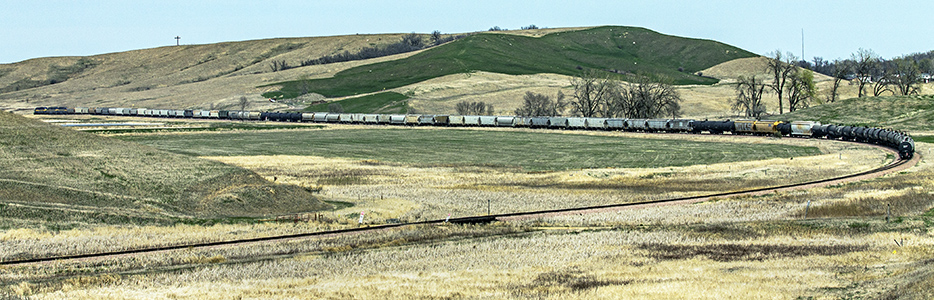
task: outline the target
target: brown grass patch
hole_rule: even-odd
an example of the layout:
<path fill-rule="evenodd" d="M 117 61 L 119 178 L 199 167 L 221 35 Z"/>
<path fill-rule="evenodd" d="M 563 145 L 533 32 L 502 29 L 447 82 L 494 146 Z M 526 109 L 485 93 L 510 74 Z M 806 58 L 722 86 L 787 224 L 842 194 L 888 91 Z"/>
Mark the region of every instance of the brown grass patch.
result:
<path fill-rule="evenodd" d="M 649 244 L 642 244 L 638 248 L 650 251 L 646 256 L 661 260 L 671 260 L 690 259 L 696 257 L 704 257 L 719 262 L 742 261 L 760 261 L 771 259 L 815 255 L 821 255 L 825 256 L 836 255 L 865 250 L 868 247 L 853 245 L 823 245 L 819 246 L 797 245 L 783 245 L 767 244 L 761 245 L 751 244 L 747 245 L 741 244 L 715 243 L 717 244 L 693 245 Z"/>

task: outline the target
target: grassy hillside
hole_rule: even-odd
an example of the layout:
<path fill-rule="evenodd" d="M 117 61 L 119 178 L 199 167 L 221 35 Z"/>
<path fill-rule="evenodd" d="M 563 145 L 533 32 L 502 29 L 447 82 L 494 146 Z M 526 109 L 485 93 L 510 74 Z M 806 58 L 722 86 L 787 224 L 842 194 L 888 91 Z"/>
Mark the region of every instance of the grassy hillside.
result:
<path fill-rule="evenodd" d="M 292 98 L 300 95 L 305 90 L 331 97 L 336 97 L 367 93 L 403 86 L 447 75 L 482 71 L 515 75 L 545 73 L 572 75 L 579 74 L 581 68 L 613 70 L 623 74 L 642 73 L 670 77 L 678 84 L 716 84 L 716 79 L 697 76 L 693 73 L 730 60 L 755 56 L 749 52 L 714 41 L 683 38 L 665 35 L 644 28 L 624 27 L 599 27 L 591 29 L 548 34 L 539 38 L 505 34 L 485 33 L 472 36 L 401 59 L 356 67 L 339 72 L 332 78 L 290 81 L 274 84 L 282 86 L 281 90 L 262 94 L 266 97 Z"/>
<path fill-rule="evenodd" d="M 407 96 L 393 92 L 384 92 L 358 97 L 351 98 L 329 103 L 321 103 L 307 107 L 304 111 L 313 112 L 325 112 L 329 111 L 329 105 L 335 103 L 340 104 L 344 112 L 349 113 L 375 113 L 402 114 L 407 113 Z"/>
<path fill-rule="evenodd" d="M 298 38 L 284 38 L 197 45 L 170 46 L 81 57 L 56 57 L 38 58 L 10 64 L 0 64 L 0 109 L 11 111 L 39 106 L 87 106 L 208 108 L 235 107 L 240 96 L 245 95 L 251 100 L 253 109 L 275 108 L 278 104 L 269 103 L 259 95 L 269 90 L 257 86 L 301 77 L 308 78 L 330 77 L 333 73 L 356 65 L 403 57 L 411 54 L 405 54 L 368 60 L 298 68 L 275 72 L 271 68 L 272 61 L 282 61 L 292 66 L 299 65 L 304 60 L 398 42 L 404 34 L 380 34 Z"/>
<path fill-rule="evenodd" d="M 164 152 L 153 148 L 54 126 L 5 112 L 0 112 L 0 203 L 0 227 L 20 226 L 43 223 L 48 226 L 71 226 L 88 223 L 171 223 L 179 221 L 194 222 L 205 219 L 245 216 L 257 216 L 324 209 L 328 206 L 300 187 L 274 185 L 251 171 L 217 162 Z"/>
<path fill-rule="evenodd" d="M 921 96 L 891 96 L 852 98 L 796 111 L 796 112 L 783 114 L 777 119 L 788 120 L 815 120 L 825 123 L 892 128 L 897 130 L 924 131 L 934 130 L 934 96 L 929 95 Z"/>

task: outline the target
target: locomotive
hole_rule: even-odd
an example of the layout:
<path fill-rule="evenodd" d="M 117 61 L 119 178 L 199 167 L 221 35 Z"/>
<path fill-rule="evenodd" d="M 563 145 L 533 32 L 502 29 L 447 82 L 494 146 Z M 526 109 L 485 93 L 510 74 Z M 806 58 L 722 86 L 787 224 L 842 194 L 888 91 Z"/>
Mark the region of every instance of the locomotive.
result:
<path fill-rule="evenodd" d="M 36 107 L 33 114 L 80 114 L 182 118 L 301 122 L 389 125 L 430 126 L 474 126 L 563 129 L 568 130 L 610 130 L 638 132 L 693 133 L 776 136 L 805 137 L 852 141 L 882 145 L 896 150 L 902 159 L 912 159 L 915 149 L 914 141 L 907 133 L 889 129 L 869 127 L 823 124 L 814 121 L 732 120 L 715 121 L 687 119 L 634 119 L 622 118 L 489 116 L 461 115 L 382 114 L 307 112 L 268 112 L 225 110 L 190 110 L 98 107 Z"/>

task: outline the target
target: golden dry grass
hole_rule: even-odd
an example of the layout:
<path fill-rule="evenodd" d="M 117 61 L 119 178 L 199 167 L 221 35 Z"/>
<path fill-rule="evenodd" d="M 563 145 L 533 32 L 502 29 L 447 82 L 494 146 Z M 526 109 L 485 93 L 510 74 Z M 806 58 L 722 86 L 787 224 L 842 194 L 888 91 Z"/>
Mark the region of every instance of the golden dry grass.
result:
<path fill-rule="evenodd" d="M 4 291 L 37 299 L 124 299 L 147 298 L 205 299 L 253 298 L 276 299 L 313 298 L 467 298 L 614 299 L 623 298 L 684 299 L 747 299 L 800 298 L 831 299 L 851 297 L 888 298 L 929 298 L 933 267 L 928 260 L 934 253 L 934 229 L 922 219 L 909 217 L 932 206 L 931 200 L 904 213 L 904 221 L 886 223 L 878 216 L 799 220 L 805 199 L 816 199 L 820 202 L 849 201 L 862 195 L 884 199 L 896 198 L 917 189 L 926 194 L 933 183 L 931 164 L 926 161 L 907 173 L 850 185 L 763 196 L 725 199 L 687 206 L 656 207 L 599 214 L 524 221 L 512 229 L 496 225 L 409 228 L 347 237 L 324 238 L 217 249 L 203 249 L 97 262 L 78 262 L 65 265 L 0 269 L 0 278 L 11 283 Z M 387 182 L 439 185 L 457 178 L 455 170 L 433 170 L 428 174 L 413 173 L 404 166 L 384 170 L 379 163 L 303 157 L 258 157 L 238 159 L 247 168 L 271 164 L 296 164 L 300 174 L 331 170 L 333 175 L 367 171 L 365 185 Z M 87 275 L 43 283 L 18 283 L 18 278 L 43 278 L 52 270 L 96 270 Z M 181 265 L 185 268 L 170 272 L 118 273 L 142 264 L 153 266 Z M 289 183 L 312 184 L 329 176 L 280 176 Z M 839 148 L 852 157 L 864 151 L 871 158 L 876 151 L 851 149 L 844 143 Z M 749 162 L 744 171 L 775 165 L 771 162 Z M 215 227 L 210 234 L 230 232 L 252 228 Z M 571 181 L 582 176 L 583 171 L 557 172 Z M 383 209 L 405 209 L 405 203 L 394 202 Z M 919 152 L 931 154 L 931 146 L 919 142 Z M 667 169 L 639 171 L 641 175 L 672 171 Z M 702 174 L 729 173 L 730 167 Z M 678 169 L 674 173 L 692 173 L 700 170 Z M 20 232 L 10 234 L 26 237 L 36 233 Z M 542 225 L 549 230 L 526 232 Z M 268 228 L 286 227 L 294 225 L 272 224 Z M 324 186 L 324 195 L 337 186 Z M 417 236 L 428 239 L 410 244 Z M 905 241 L 900 247 L 893 240 Z M 180 230 L 201 231 L 192 227 Z"/>

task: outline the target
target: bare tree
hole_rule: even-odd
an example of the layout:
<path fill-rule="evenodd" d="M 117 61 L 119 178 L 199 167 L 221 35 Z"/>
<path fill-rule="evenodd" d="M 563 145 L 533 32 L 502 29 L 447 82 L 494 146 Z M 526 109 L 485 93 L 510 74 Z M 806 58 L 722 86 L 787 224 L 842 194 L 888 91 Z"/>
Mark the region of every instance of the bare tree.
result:
<path fill-rule="evenodd" d="M 515 110 L 514 114 L 518 116 L 557 116 L 561 114 L 565 106 L 563 93 L 559 92 L 554 102 L 549 96 L 532 92 L 527 92 L 523 98 L 524 102 L 523 106 Z"/>
<path fill-rule="evenodd" d="M 579 76 L 571 78 L 571 83 L 575 91 L 572 99 L 570 105 L 575 114 L 585 117 L 591 117 L 595 116 L 603 109 L 602 107 L 611 91 L 613 83 L 611 83 L 607 76 L 599 73 L 595 70 L 590 69 L 585 71 Z"/>
<path fill-rule="evenodd" d="M 851 59 L 854 61 L 853 70 L 851 70 L 855 73 L 858 86 L 858 97 L 863 97 L 866 84 L 872 81 L 872 73 L 879 63 L 880 57 L 871 50 L 860 48 L 857 52 L 851 55 Z"/>
<path fill-rule="evenodd" d="M 240 96 L 238 103 L 239 106 L 241 111 L 245 111 L 249 106 L 250 103 L 249 102 L 248 98 L 245 96 Z"/>
<path fill-rule="evenodd" d="M 656 79 L 646 76 L 640 76 L 632 83 L 627 83 L 619 87 L 617 93 L 618 97 L 609 97 L 609 101 L 606 106 L 612 108 L 608 111 L 617 113 L 609 113 L 604 116 L 608 117 L 647 118 L 654 118 L 666 116 L 677 117 L 680 115 L 680 104 L 682 100 L 679 93 L 672 86 L 672 81 L 667 79 Z"/>
<path fill-rule="evenodd" d="M 804 108 L 809 107 L 811 101 L 817 94 L 817 89 L 815 83 L 814 84 L 813 72 L 809 70 L 800 70 L 796 75 L 792 77 L 788 87 L 788 96 L 789 112 L 793 112 L 800 108 Z"/>
<path fill-rule="evenodd" d="M 442 43 L 442 34 L 440 31 L 436 30 L 432 32 L 430 37 L 430 41 L 432 45 L 438 45 Z"/>
<path fill-rule="evenodd" d="M 494 108 L 492 104 L 487 104 L 481 101 L 477 102 L 462 101 L 455 104 L 455 109 L 459 115 L 492 115 L 494 112 Z"/>
<path fill-rule="evenodd" d="M 761 82 L 755 76 L 749 77 L 739 76 L 736 87 L 736 97 L 732 104 L 732 108 L 734 111 L 741 112 L 747 117 L 751 117 L 758 118 L 766 109 L 765 104 L 761 101 L 763 93 L 767 85 Z"/>
<path fill-rule="evenodd" d="M 921 70 L 918 63 L 912 60 L 904 58 L 900 58 L 892 61 L 891 68 L 892 66 L 891 72 L 892 76 L 890 76 L 891 83 L 895 88 L 894 93 L 901 95 L 907 95 L 918 94 L 920 90 L 920 85 L 922 80 L 921 75 Z"/>
<path fill-rule="evenodd" d="M 833 84 L 828 96 L 827 101 L 828 103 L 832 103 L 836 101 L 839 95 L 838 90 L 841 82 L 850 72 L 852 68 L 851 64 L 847 61 L 836 60 L 832 65 L 832 69 L 831 73 L 834 79 Z"/>
<path fill-rule="evenodd" d="M 292 68 L 285 60 L 272 60 L 270 64 L 270 67 L 273 73 L 274 72 L 285 70 Z"/>
<path fill-rule="evenodd" d="M 784 56 L 782 55 L 780 50 L 776 50 L 771 56 L 768 61 L 767 68 L 768 72 L 773 75 L 773 82 L 770 88 L 777 94 L 779 102 L 779 114 L 783 114 L 783 93 L 786 84 L 789 79 L 794 76 L 797 69 L 796 65 L 797 59 L 793 54 L 788 53 Z"/>

